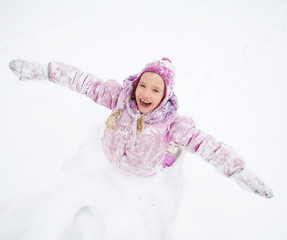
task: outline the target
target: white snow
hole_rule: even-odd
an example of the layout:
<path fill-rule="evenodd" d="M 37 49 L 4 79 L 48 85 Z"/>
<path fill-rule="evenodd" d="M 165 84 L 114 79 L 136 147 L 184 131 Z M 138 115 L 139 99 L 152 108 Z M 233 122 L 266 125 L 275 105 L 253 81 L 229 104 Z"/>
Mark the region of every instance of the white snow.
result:
<path fill-rule="evenodd" d="M 244 239 L 279 240 L 287 239 L 286 223 L 287 219 L 286 139 L 287 135 L 286 123 L 287 31 L 287 2 L 283 0 L 261 0 L 239 1 L 215 0 L 142 1 L 120 0 L 98 1 L 87 0 L 13 1 L 2 0 L 0 11 L 0 186 L 0 240 L 69 239 L 198 239 L 240 240 Z M 9 69 L 8 64 L 12 59 L 21 58 L 44 63 L 54 60 L 70 64 L 97 75 L 106 80 L 112 78 L 121 81 L 130 74 L 136 73 L 148 62 L 160 57 L 167 57 L 172 60 L 177 70 L 175 91 L 179 99 L 180 113 L 192 117 L 200 128 L 230 145 L 244 157 L 248 167 L 254 170 L 274 190 L 275 198 L 268 200 L 242 190 L 231 180 L 221 176 L 210 166 L 194 155 L 186 153 L 181 156 L 177 165 L 155 178 L 139 178 L 118 172 L 106 160 L 101 150 L 100 140 L 109 111 L 97 105 L 87 98 L 55 84 L 35 81 L 20 82 Z M 158 194 L 149 193 L 150 186 L 154 186 L 154 191 L 162 191 L 166 199 L 154 199 Z M 167 218 L 173 218 L 172 223 L 168 228 L 165 224 Z"/>

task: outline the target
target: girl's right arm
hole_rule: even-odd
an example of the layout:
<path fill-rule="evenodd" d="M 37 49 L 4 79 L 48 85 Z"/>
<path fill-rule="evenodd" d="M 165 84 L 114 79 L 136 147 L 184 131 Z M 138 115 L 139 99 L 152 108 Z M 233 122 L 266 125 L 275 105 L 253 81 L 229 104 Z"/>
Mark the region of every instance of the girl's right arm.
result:
<path fill-rule="evenodd" d="M 272 198 L 273 194 L 272 189 L 268 186 L 251 170 L 245 167 L 245 163 L 239 155 L 231 147 L 224 143 L 215 139 L 214 137 L 196 128 L 191 118 L 181 116 L 177 116 L 172 124 L 171 124 L 168 136 L 169 141 L 181 146 L 185 149 L 200 156 L 204 160 L 212 165 L 223 174 L 235 180 L 243 189 L 248 190 L 267 198 Z"/>
<path fill-rule="evenodd" d="M 9 65 L 12 71 L 18 76 L 20 80 L 28 80 L 32 79 L 39 80 L 45 80 L 45 79 L 58 84 L 69 87 L 71 89 L 76 91 L 89 97 L 94 101 L 112 110 L 116 107 L 119 95 L 122 89 L 121 84 L 114 80 L 110 80 L 105 82 L 101 79 L 96 76 L 89 73 L 86 73 L 79 69 L 75 67 L 65 64 L 57 62 L 51 62 L 47 65 L 25 60 L 17 59 L 12 61 L 11 61 Z"/>

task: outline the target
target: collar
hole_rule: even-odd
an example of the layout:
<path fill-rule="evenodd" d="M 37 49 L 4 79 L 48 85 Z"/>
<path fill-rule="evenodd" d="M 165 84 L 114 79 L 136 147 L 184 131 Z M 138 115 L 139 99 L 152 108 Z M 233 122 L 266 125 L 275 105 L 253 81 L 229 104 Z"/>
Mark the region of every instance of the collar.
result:
<path fill-rule="evenodd" d="M 166 104 L 161 105 L 157 108 L 150 112 L 146 114 L 144 114 L 144 120 L 146 124 L 152 124 L 165 122 L 165 121 L 174 116 L 178 108 L 178 103 L 176 95 L 173 93 L 171 97 L 164 103 Z M 127 109 L 129 113 L 133 118 L 138 120 L 142 115 L 139 111 L 135 100 L 131 100 L 127 98 L 125 102 Z"/>

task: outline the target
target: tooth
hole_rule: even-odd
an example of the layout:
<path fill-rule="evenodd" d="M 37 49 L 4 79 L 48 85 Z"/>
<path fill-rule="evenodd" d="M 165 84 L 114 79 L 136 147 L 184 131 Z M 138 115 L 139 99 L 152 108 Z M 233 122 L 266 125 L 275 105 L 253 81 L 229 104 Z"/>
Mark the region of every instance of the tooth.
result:
<path fill-rule="evenodd" d="M 149 104 L 147 103 L 151 103 L 144 100 L 140 100 L 143 102 Z"/>

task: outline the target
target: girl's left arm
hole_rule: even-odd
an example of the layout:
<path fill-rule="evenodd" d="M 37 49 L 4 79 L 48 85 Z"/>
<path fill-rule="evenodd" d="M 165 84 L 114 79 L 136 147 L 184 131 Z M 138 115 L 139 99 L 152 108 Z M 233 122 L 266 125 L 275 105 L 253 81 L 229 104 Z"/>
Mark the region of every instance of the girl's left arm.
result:
<path fill-rule="evenodd" d="M 118 82 L 114 80 L 103 81 L 102 79 L 97 76 L 93 74 L 84 72 L 80 69 L 73 66 L 58 62 L 52 61 L 48 65 L 48 80 L 55 83 L 68 87 L 71 89 L 87 96 L 97 103 L 108 108 L 112 110 L 116 107 L 119 95 L 122 89 L 122 85 Z"/>
<path fill-rule="evenodd" d="M 20 59 L 16 59 L 11 61 L 9 65 L 12 71 L 17 75 L 18 75 L 20 80 L 48 80 L 54 83 L 62 85 L 87 96 L 97 103 L 106 107 L 112 110 L 117 106 L 117 101 L 122 89 L 122 85 L 114 80 L 103 81 L 103 80 L 95 75 L 88 73 L 82 71 L 82 70 L 70 65 L 58 62 L 51 61 L 47 64 L 43 64 L 32 61 L 24 60 Z"/>
<path fill-rule="evenodd" d="M 269 198 L 273 197 L 272 190 L 251 171 L 245 167 L 245 163 L 239 155 L 230 147 L 224 143 L 216 140 L 215 138 L 201 130 L 195 128 L 194 123 L 191 118 L 177 116 L 171 125 L 168 135 L 168 141 L 174 142 L 190 152 L 198 154 L 202 159 L 211 164 L 223 174 L 234 179 L 241 187 L 247 190 L 250 190 L 264 197 Z"/>

